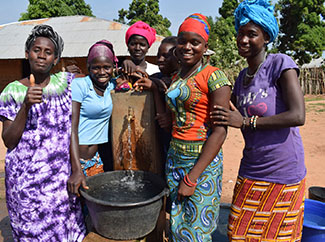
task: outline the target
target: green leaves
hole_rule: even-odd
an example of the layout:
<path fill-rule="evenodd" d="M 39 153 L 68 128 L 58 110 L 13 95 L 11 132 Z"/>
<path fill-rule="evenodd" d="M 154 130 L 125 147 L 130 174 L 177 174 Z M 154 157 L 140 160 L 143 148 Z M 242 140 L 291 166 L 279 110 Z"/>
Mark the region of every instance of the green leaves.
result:
<path fill-rule="evenodd" d="M 152 27 L 156 29 L 158 35 L 169 36 L 171 35 L 169 28 L 171 25 L 170 21 L 166 18 L 159 14 L 159 0 L 134 0 L 130 3 L 128 11 L 123 9 L 118 10 L 119 18 L 113 20 L 118 22 L 131 25 L 136 22 L 140 20 L 147 23 Z"/>
<path fill-rule="evenodd" d="M 276 46 L 279 51 L 290 55 L 297 60 L 300 65 L 310 62 L 312 58 L 317 58 L 322 55 L 322 53 L 325 49 L 325 31 L 324 12 L 325 14 L 324 0 L 279 0 L 277 7 L 279 11 L 280 21 L 280 34 L 276 43 Z"/>
<path fill-rule="evenodd" d="M 90 5 L 86 4 L 83 0 L 30 0 L 28 5 L 27 12 L 21 14 L 19 21 L 26 20 L 52 17 L 65 16 L 80 15 L 93 16 L 92 11 Z"/>

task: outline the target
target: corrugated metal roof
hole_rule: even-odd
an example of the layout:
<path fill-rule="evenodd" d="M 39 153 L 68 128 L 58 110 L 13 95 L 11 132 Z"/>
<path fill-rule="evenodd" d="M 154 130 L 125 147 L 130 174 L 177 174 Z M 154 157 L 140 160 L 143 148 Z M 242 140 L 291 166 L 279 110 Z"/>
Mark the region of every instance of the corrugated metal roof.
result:
<path fill-rule="evenodd" d="M 46 24 L 52 26 L 60 35 L 64 41 L 64 50 L 61 57 L 86 57 L 90 46 L 98 40 L 106 39 L 112 42 L 115 53 L 119 56 L 129 56 L 125 42 L 125 33 L 129 26 L 116 22 L 103 19 L 84 16 L 66 16 L 64 17 L 59 17 L 31 20 L 0 25 L 0 59 L 20 59 L 25 58 L 25 49 L 24 51 L 25 42 L 33 27 L 38 24 Z M 157 36 L 157 40 L 151 47 L 148 52 L 147 56 L 156 56 L 160 43 L 163 38 L 162 36 Z"/>

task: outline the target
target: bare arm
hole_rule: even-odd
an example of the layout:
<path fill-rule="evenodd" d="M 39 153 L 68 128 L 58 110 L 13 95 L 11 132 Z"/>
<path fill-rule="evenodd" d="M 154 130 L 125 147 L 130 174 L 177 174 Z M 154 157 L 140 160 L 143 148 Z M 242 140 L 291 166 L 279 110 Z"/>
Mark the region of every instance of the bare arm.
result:
<path fill-rule="evenodd" d="M 272 116 L 262 117 L 258 118 L 255 126 L 259 129 L 267 129 L 286 128 L 290 127 L 303 125 L 305 121 L 305 107 L 303 94 L 300 87 L 297 74 L 293 68 L 288 70 L 284 71 L 278 80 L 278 84 L 282 91 L 282 96 L 286 105 L 287 109 L 286 111 Z M 236 108 L 232 106 L 231 110 L 223 108 L 223 107 L 216 105 L 211 113 L 210 117 L 214 120 L 214 124 L 221 125 L 228 125 L 232 127 L 239 128 L 242 126 L 244 117 L 240 113 Z M 245 128 L 249 128 L 249 123 L 247 120 Z"/>
<path fill-rule="evenodd" d="M 73 101 L 72 102 L 72 121 L 71 134 L 70 153 L 71 165 L 72 173 L 68 181 L 68 189 L 71 193 L 78 194 L 78 190 L 80 186 L 81 185 L 86 188 L 86 184 L 85 177 L 82 170 L 80 162 L 79 148 L 79 144 L 78 131 L 79 123 L 80 111 L 81 103 Z"/>
<path fill-rule="evenodd" d="M 282 91 L 282 96 L 287 107 L 287 111 L 277 114 L 277 115 L 259 118 L 257 121 L 257 125 L 258 129 L 266 129 L 283 128 L 304 125 L 305 121 L 305 107 L 303 94 L 299 84 L 297 73 L 294 69 L 290 69 L 283 72 L 278 81 Z"/>
<path fill-rule="evenodd" d="M 212 132 L 205 143 L 199 158 L 197 162 L 188 175 L 191 181 L 193 182 L 197 180 L 205 169 L 211 163 L 218 153 L 226 137 L 227 131 L 226 126 L 220 126 L 212 125 Z M 210 98 L 210 110 L 215 105 L 219 105 L 229 109 L 229 103 L 231 92 L 230 86 L 225 86 L 218 89 L 211 93 Z M 194 193 L 195 187 L 189 187 L 181 180 L 178 192 L 178 199 L 181 200 L 183 196 L 190 196 Z"/>

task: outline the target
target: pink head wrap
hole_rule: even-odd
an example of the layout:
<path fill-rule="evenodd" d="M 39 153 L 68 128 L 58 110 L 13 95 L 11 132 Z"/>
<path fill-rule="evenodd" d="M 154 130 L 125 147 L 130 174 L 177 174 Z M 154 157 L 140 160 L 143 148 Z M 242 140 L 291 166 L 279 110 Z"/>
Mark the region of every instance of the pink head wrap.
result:
<path fill-rule="evenodd" d="M 106 40 L 101 40 L 92 45 L 89 50 L 88 55 L 87 62 L 88 64 L 95 58 L 99 56 L 104 56 L 110 59 L 113 63 L 117 64 L 118 60 L 114 53 L 113 47 L 112 43 Z"/>
<path fill-rule="evenodd" d="M 139 35 L 144 37 L 148 41 L 149 47 L 155 42 L 156 38 L 156 30 L 148 25 L 147 23 L 141 21 L 137 21 L 137 22 L 130 26 L 127 31 L 126 34 L 125 39 L 127 46 L 129 41 L 129 40 L 132 35 Z"/>

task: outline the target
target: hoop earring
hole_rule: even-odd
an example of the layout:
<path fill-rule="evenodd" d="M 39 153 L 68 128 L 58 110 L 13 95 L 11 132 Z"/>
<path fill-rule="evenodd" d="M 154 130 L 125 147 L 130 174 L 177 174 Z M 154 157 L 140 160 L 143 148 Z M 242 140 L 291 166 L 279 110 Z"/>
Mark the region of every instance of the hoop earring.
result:
<path fill-rule="evenodd" d="M 175 46 L 172 52 L 173 56 L 177 59 L 177 63 L 180 64 L 181 62 L 177 56 L 176 52 L 176 48 Z"/>
<path fill-rule="evenodd" d="M 172 50 L 173 56 L 175 56 L 177 59 L 176 51 L 176 47 L 174 47 L 173 52 Z"/>

